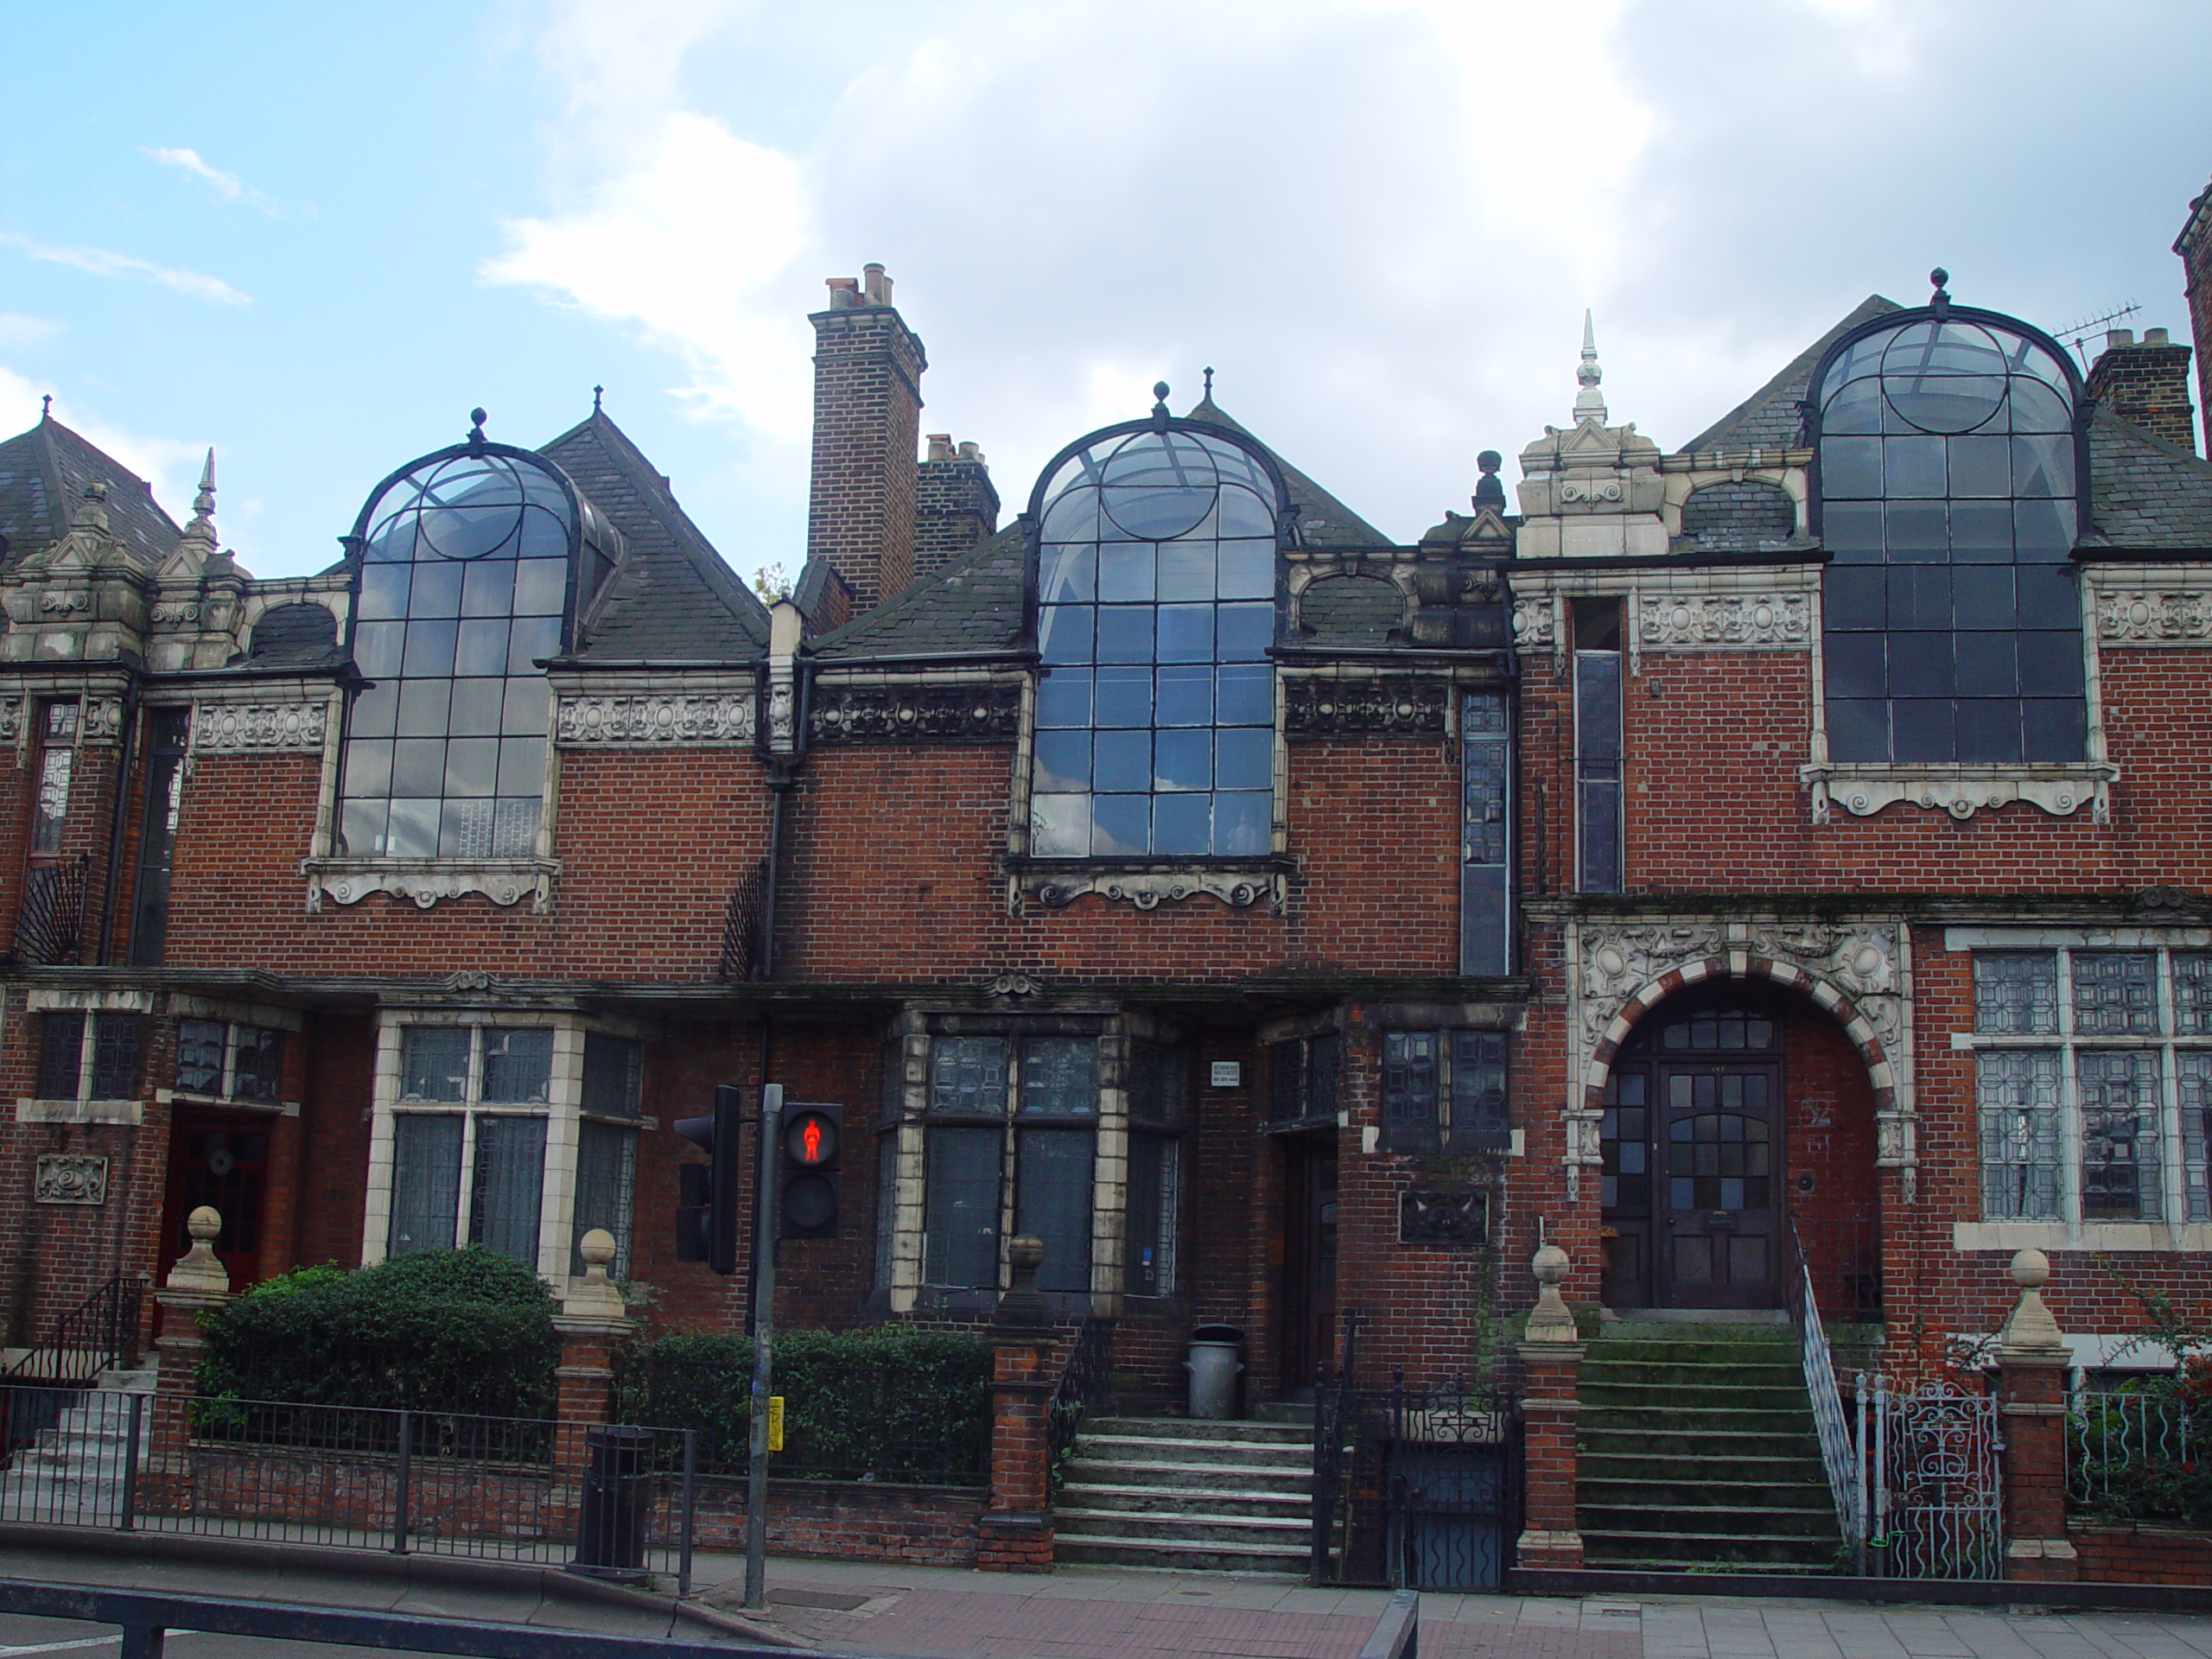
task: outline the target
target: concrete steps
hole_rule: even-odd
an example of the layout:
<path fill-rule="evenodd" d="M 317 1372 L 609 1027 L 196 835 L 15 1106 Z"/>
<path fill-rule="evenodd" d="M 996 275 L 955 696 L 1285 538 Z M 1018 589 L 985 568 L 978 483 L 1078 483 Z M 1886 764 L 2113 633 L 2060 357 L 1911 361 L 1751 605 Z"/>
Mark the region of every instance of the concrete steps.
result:
<path fill-rule="evenodd" d="M 105 1371 L 95 1388 L 85 1390 L 17 1389 L 10 1411 L 53 1412 L 53 1421 L 16 1452 L 0 1478 L 0 1520 L 111 1527 L 121 1520 L 130 1458 L 131 1395 L 151 1396 L 157 1372 L 150 1364 L 142 1370 Z M 150 1408 L 139 1406 L 140 1455 L 150 1429 Z"/>
<path fill-rule="evenodd" d="M 1673 1321 L 1612 1325 L 1588 1346 L 1578 1385 L 1578 1522 L 1587 1564 L 1593 1568 L 1809 1573 L 1832 1569 L 1840 1541 L 1792 1328 L 1732 1323 L 1710 1326 Z"/>
<path fill-rule="evenodd" d="M 1313 1470 L 1310 1428 L 1294 1423 L 1111 1418 L 1095 1420 L 1079 1435 L 1055 1505 L 1056 1558 L 1066 1562 L 1193 1571 L 1303 1573 L 1310 1556 Z"/>

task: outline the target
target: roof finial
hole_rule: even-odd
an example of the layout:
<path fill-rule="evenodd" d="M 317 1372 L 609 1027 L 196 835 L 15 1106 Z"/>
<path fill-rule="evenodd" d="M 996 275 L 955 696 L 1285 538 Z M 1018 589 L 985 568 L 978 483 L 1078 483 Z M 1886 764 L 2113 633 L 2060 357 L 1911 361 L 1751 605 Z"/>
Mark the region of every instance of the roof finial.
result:
<path fill-rule="evenodd" d="M 1947 318 L 1951 301 L 1947 287 L 1949 274 L 1942 267 L 1936 267 L 1929 272 L 1929 280 L 1934 289 L 1930 304 L 1935 315 L 1940 320 Z"/>
<path fill-rule="evenodd" d="M 54 400 L 52 394 L 45 394 L 41 400 L 41 422 L 51 420 L 51 404 Z"/>
<path fill-rule="evenodd" d="M 593 387 L 594 397 L 594 414 L 601 413 L 601 400 L 604 389 L 603 385 L 596 385 Z"/>
<path fill-rule="evenodd" d="M 1155 382 L 1154 388 L 1155 403 L 1151 411 L 1151 416 L 1155 429 L 1164 430 L 1171 416 L 1165 401 L 1170 391 L 1170 385 L 1164 379 Z"/>
<path fill-rule="evenodd" d="M 1505 497 L 1502 482 L 1497 475 L 1503 457 L 1495 449 L 1484 449 L 1478 453 L 1477 459 L 1479 477 L 1471 504 L 1478 510 L 1490 505 L 1502 513 L 1505 509 Z"/>
<path fill-rule="evenodd" d="M 484 408 L 479 406 L 469 411 L 473 425 L 467 441 L 472 450 L 480 452 L 487 442 L 483 428 L 488 415 Z"/>
<path fill-rule="evenodd" d="M 194 502 L 194 515 L 212 515 L 214 510 L 214 497 L 216 487 L 215 452 L 212 445 L 207 451 Z"/>
<path fill-rule="evenodd" d="M 1204 399 L 1211 403 L 1214 369 L 1210 365 L 1204 368 Z"/>
<path fill-rule="evenodd" d="M 1594 334 L 1592 313 L 1586 308 L 1580 364 L 1576 376 L 1580 387 L 1573 408 L 1573 416 L 1577 423 L 1593 419 L 1602 426 L 1608 419 L 1608 411 L 1599 388 L 1602 374 L 1594 342 Z"/>

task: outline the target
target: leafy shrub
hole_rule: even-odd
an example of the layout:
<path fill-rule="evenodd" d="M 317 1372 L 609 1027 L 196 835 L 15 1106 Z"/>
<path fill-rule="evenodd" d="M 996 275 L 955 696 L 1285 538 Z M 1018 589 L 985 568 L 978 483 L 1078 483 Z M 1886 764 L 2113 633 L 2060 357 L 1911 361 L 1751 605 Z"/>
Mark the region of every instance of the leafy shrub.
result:
<path fill-rule="evenodd" d="M 983 1478 L 988 1440 L 991 1347 L 971 1334 L 890 1326 L 861 1331 L 797 1330 L 775 1338 L 773 1391 L 785 1399 L 785 1450 L 771 1462 L 774 1473 L 818 1478 L 974 1484 Z M 617 1386 L 618 1415 L 626 1423 L 696 1430 L 699 1468 L 734 1473 L 747 1466 L 753 1344 L 745 1337 L 677 1332 L 636 1345 L 627 1353 Z"/>
<path fill-rule="evenodd" d="M 259 1285 L 207 1319 L 207 1352 L 200 1370 L 202 1397 L 400 1408 L 543 1419 L 552 1414 L 559 1350 L 551 1293 L 529 1269 L 489 1250 L 474 1249 L 411 1253 L 353 1273 L 328 1267 L 302 1268 Z"/>

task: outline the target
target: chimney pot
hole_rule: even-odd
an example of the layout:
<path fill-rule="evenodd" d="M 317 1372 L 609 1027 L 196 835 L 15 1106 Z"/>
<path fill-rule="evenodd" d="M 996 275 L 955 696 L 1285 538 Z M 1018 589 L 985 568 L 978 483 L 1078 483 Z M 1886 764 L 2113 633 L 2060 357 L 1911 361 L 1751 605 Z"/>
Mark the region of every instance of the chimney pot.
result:
<path fill-rule="evenodd" d="M 973 441 L 963 441 L 957 447 L 959 460 L 981 465 L 987 465 L 979 444 Z"/>
<path fill-rule="evenodd" d="M 955 459 L 953 442 L 950 434 L 927 434 L 928 452 L 927 460 L 931 462 L 950 462 Z"/>
<path fill-rule="evenodd" d="M 2113 328 L 2107 331 L 2107 350 L 2120 349 L 2132 346 L 2134 343 L 2133 330 L 2127 328 Z"/>
<path fill-rule="evenodd" d="M 862 287 L 868 304 L 888 306 L 892 302 L 892 280 L 887 276 L 884 265 L 880 263 L 870 263 L 863 266 Z"/>
<path fill-rule="evenodd" d="M 2142 344 L 2146 346 L 2164 346 L 2170 344 L 2169 330 L 2165 327 L 2146 328 L 2142 337 Z"/>
<path fill-rule="evenodd" d="M 850 308 L 859 304 L 858 283 L 855 278 L 831 277 L 825 279 L 830 293 L 830 309 Z"/>

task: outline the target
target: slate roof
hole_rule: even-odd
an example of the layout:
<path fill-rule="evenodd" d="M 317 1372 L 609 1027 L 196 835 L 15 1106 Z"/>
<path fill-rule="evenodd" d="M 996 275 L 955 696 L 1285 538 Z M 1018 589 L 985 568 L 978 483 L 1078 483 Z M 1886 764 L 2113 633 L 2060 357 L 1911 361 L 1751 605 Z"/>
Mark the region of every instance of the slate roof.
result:
<path fill-rule="evenodd" d="M 983 652 L 1019 648 L 1024 618 L 1026 540 L 1018 521 L 945 565 L 889 602 L 841 627 L 821 636 L 814 642 L 814 656 L 823 660 L 893 656 Z"/>
<path fill-rule="evenodd" d="M 1325 550 L 1377 549 L 1396 546 L 1393 539 L 1379 531 L 1287 461 L 1206 397 L 1190 410 L 1188 418 L 1228 428 L 1257 444 L 1272 456 L 1281 472 L 1292 502 L 1300 508 L 1299 525 L 1305 545 Z"/>
<path fill-rule="evenodd" d="M 1755 447 L 1793 448 L 1802 442 L 1802 409 L 1810 376 L 1828 347 L 1844 334 L 1876 317 L 1904 308 L 1879 295 L 1871 295 L 1756 392 L 1710 428 L 1681 447 L 1683 454 L 1720 448 L 1737 449 Z"/>
<path fill-rule="evenodd" d="M 563 468 L 594 507 L 621 533 L 627 546 L 617 569 L 585 620 L 584 640 L 569 659 L 583 663 L 658 661 L 689 663 L 757 660 L 768 641 L 768 611 L 734 573 L 675 500 L 667 480 L 609 417 L 596 410 L 591 416 L 537 451 Z"/>
<path fill-rule="evenodd" d="M 2092 528 L 2081 540 L 2084 547 L 2212 552 L 2212 464 L 2125 421 L 2101 404 L 2093 414 L 2090 425 Z"/>
<path fill-rule="evenodd" d="M 129 555 L 151 566 L 172 552 L 183 531 L 154 499 L 149 484 L 78 434 L 48 416 L 30 429 L 0 443 L 0 533 L 8 543 L 0 563 L 10 563 L 49 546 L 67 533 L 71 514 L 90 483 L 99 480 L 108 487 L 106 508 L 111 531 Z"/>

